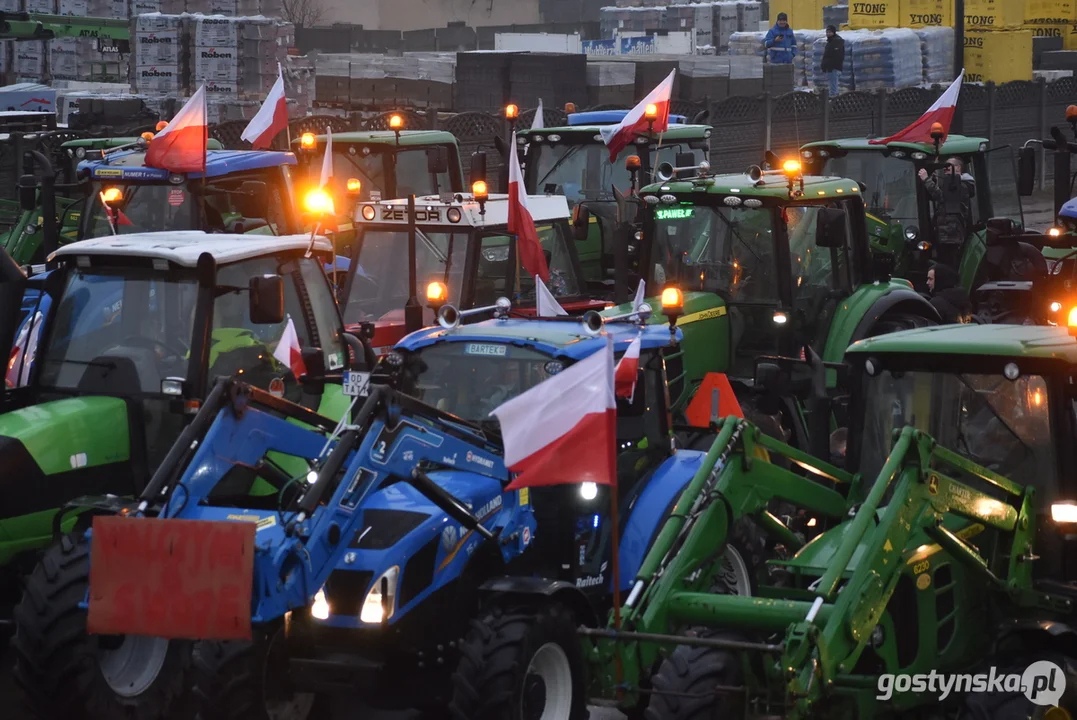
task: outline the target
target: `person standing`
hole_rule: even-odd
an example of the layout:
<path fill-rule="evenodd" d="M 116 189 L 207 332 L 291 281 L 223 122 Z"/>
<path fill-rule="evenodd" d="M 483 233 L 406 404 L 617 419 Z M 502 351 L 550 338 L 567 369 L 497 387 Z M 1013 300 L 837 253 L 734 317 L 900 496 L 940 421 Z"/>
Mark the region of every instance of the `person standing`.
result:
<path fill-rule="evenodd" d="M 921 168 L 918 174 L 929 197 L 933 202 L 935 210 L 936 245 L 935 256 L 939 262 L 955 267 L 959 265 L 971 218 L 971 201 L 975 194 L 975 181 L 971 176 L 963 172 L 963 164 L 960 158 L 952 157 L 947 160 L 942 173 L 937 177 Z"/>
<path fill-rule="evenodd" d="M 793 59 L 796 55 L 796 41 L 794 33 L 789 26 L 787 14 L 783 12 L 778 14 L 776 23 L 767 33 L 764 39 L 764 45 L 768 50 L 769 62 L 773 64 L 792 64 Z"/>
<path fill-rule="evenodd" d="M 927 284 L 930 294 L 930 302 L 939 312 L 944 324 L 968 323 L 973 310 L 968 294 L 961 285 L 959 273 L 951 267 L 941 263 L 936 263 L 929 269 L 927 277 Z"/>
<path fill-rule="evenodd" d="M 845 54 L 845 41 L 837 34 L 835 25 L 829 25 L 826 29 L 827 40 L 822 59 L 821 68 L 829 83 L 829 95 L 834 96 L 840 94 L 839 79 L 843 69 Z"/>

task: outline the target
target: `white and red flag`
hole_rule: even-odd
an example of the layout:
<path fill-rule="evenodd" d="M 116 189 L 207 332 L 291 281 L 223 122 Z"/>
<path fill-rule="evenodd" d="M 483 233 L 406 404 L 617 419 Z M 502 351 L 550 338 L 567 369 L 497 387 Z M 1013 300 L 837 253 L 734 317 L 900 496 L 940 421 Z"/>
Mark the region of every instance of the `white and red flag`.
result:
<path fill-rule="evenodd" d="M 608 339 L 605 347 L 496 408 L 491 414 L 499 419 L 505 451 L 504 461 L 508 470 L 519 474 L 505 489 L 512 490 L 529 487 L 590 483 L 609 485 L 615 482 L 616 402 L 614 391 L 614 370 L 612 341 Z"/>
<path fill-rule="evenodd" d="M 617 397 L 627 398 L 629 402 L 633 401 L 639 372 L 642 330 L 641 330 L 618 362 L 615 369 L 615 392 Z"/>
<path fill-rule="evenodd" d="M 205 172 L 208 143 L 208 125 L 205 86 L 203 85 L 194 94 L 164 129 L 155 135 L 148 147 L 144 162 L 146 166 L 164 169 L 176 173 Z"/>
<path fill-rule="evenodd" d="M 568 314 L 556 299 L 541 278 L 536 278 L 536 313 L 538 317 L 544 317 L 567 316 Z"/>
<path fill-rule="evenodd" d="M 241 139 L 249 141 L 255 150 L 270 148 L 276 136 L 288 127 L 288 118 L 285 88 L 281 65 L 278 62 L 278 77 L 258 112 L 252 119 L 241 135 Z"/>
<path fill-rule="evenodd" d="M 641 279 L 638 286 L 633 302 L 633 308 L 631 312 L 638 313 L 645 300 L 646 284 L 645 280 Z"/>
<path fill-rule="evenodd" d="M 618 125 L 601 127 L 600 131 L 602 138 L 610 153 L 610 162 L 614 163 L 623 149 L 633 143 L 639 134 L 649 132 L 663 133 L 668 129 L 671 100 L 676 72 L 675 68 L 666 78 L 626 115 Z M 647 117 L 647 106 L 654 106 L 654 115 L 651 119 Z"/>
<path fill-rule="evenodd" d="M 327 140 L 323 160 L 319 186 L 322 190 L 327 186 L 333 175 L 333 148 L 332 131 L 331 127 L 327 127 L 326 131 L 327 135 Z"/>
<path fill-rule="evenodd" d="M 535 278 L 540 278 L 545 282 L 549 282 L 549 271 L 535 225 L 527 205 L 527 194 L 516 150 L 516 135 L 515 130 L 512 135 L 509 154 L 509 195 L 507 230 L 517 238 L 517 248 L 523 268 Z"/>
<path fill-rule="evenodd" d="M 301 348 L 293 320 L 289 315 L 285 328 L 273 354 L 274 358 L 289 368 L 292 373 L 297 379 L 307 372 L 303 361 Z"/>
<path fill-rule="evenodd" d="M 959 97 L 964 75 L 964 69 L 950 86 L 926 112 L 914 122 L 894 135 L 881 139 L 870 140 L 868 144 L 888 144 L 892 142 L 921 143 L 933 143 L 935 139 L 931 137 L 932 126 L 936 123 L 942 124 L 943 132 L 942 142 L 947 139 Z"/>

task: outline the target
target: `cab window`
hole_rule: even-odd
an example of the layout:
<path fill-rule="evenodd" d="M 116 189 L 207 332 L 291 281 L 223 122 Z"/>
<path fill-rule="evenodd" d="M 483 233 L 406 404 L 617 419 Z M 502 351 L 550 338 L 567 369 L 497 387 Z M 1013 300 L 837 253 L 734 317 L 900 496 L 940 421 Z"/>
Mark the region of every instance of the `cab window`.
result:
<path fill-rule="evenodd" d="M 285 199 L 279 179 L 267 173 L 245 176 L 229 176 L 225 178 L 213 179 L 208 183 L 205 193 L 206 230 L 212 232 L 248 232 L 266 227 L 275 235 L 288 234 L 289 228 Z M 258 217 L 260 210 L 249 201 L 247 196 L 239 192 L 243 181 L 257 181 L 265 183 L 268 195 L 264 211 L 265 217 Z"/>
<path fill-rule="evenodd" d="M 431 195 L 450 190 L 451 186 L 448 171 L 434 175 L 429 172 L 428 160 L 425 148 L 398 152 L 396 156 L 397 196 L 404 197 L 411 195 Z"/>
<path fill-rule="evenodd" d="M 475 305 L 482 306 L 493 304 L 499 296 L 516 297 L 515 268 L 510 265 L 510 250 L 514 237 L 503 235 L 482 237 L 476 282 Z M 558 298 L 579 296 L 580 289 L 568 247 L 567 225 L 563 223 L 535 224 L 550 272 L 549 290 Z M 524 302 L 535 302 L 535 284 L 533 276 L 520 266 L 519 299 Z"/>

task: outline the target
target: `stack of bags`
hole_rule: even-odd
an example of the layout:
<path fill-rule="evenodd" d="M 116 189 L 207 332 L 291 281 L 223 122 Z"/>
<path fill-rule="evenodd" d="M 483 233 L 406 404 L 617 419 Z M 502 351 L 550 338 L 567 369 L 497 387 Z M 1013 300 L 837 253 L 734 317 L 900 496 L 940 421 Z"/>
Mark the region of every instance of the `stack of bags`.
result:
<path fill-rule="evenodd" d="M 920 28 L 915 31 L 920 39 L 923 64 L 923 82 L 927 84 L 941 84 L 949 82 L 953 79 L 955 33 L 953 27 L 940 27 L 936 26 Z"/>
<path fill-rule="evenodd" d="M 764 57 L 766 54 L 765 49 L 763 44 L 766 32 L 758 31 L 745 31 L 733 33 L 730 37 L 729 42 L 729 54 L 732 56 L 751 56 Z"/>
<path fill-rule="evenodd" d="M 920 37 L 912 29 L 885 29 L 876 31 L 868 30 L 845 33 L 847 64 L 850 54 L 852 58 L 853 89 L 861 91 L 879 89 L 897 89 L 921 84 L 923 75 L 923 63 Z"/>
<path fill-rule="evenodd" d="M 816 80 L 816 67 L 821 63 L 822 49 L 825 44 L 825 31 L 821 30 L 801 29 L 795 29 L 795 36 L 797 43 L 797 54 L 793 59 L 794 71 L 794 86 L 799 87 L 814 87 Z M 824 45 L 818 44 L 821 38 Z"/>

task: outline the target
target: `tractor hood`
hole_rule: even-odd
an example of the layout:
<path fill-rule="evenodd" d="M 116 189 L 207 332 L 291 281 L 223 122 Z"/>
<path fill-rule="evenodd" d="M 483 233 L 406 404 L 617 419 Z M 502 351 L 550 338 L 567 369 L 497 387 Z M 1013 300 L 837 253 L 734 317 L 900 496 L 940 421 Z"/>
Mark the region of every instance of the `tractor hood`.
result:
<path fill-rule="evenodd" d="M 363 505 L 362 518 L 349 542 L 348 549 L 326 583 L 325 594 L 332 615 L 320 624 L 337 627 L 358 628 L 376 626 L 378 622 L 364 622 L 361 618 L 366 597 L 384 575 L 389 574 L 390 593 L 394 595 L 394 608 L 389 624 L 403 616 L 437 590 L 459 577 L 478 547 L 487 541 L 481 535 L 462 526 L 407 482 L 396 482 L 373 493 Z M 501 483 L 497 479 L 465 470 L 448 470 L 429 473 L 434 482 L 465 504 L 487 529 L 495 532 L 512 520 L 521 493 L 502 493 Z M 530 528 L 522 532 L 528 540 L 535 529 L 532 518 Z M 459 461 L 474 461 L 476 456 L 469 455 Z M 500 459 L 492 461 L 500 469 Z M 480 458 L 485 462 L 491 461 L 484 455 Z"/>
<path fill-rule="evenodd" d="M 0 521 L 60 507 L 69 500 L 81 495 L 103 493 L 108 489 L 125 486 L 121 476 L 131 475 L 128 412 L 125 400 L 102 396 L 87 396 L 53 401 L 13 411 L 0 416 L 0 464 L 4 469 L 3 501 L 0 505 Z"/>

